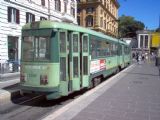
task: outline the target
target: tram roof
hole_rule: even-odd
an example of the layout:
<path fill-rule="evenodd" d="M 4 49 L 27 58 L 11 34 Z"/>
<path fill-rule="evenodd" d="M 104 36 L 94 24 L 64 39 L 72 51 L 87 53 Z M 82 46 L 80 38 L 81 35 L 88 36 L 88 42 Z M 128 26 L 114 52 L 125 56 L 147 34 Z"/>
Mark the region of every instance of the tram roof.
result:
<path fill-rule="evenodd" d="M 99 32 L 86 28 L 76 25 L 62 22 L 58 22 L 54 21 L 45 20 L 43 21 L 36 21 L 38 22 L 29 23 L 23 26 L 22 29 L 22 30 L 33 29 L 49 28 L 53 28 L 60 29 L 69 30 L 79 32 L 86 33 L 97 36 L 103 38 L 108 39 L 110 41 L 118 42 L 118 39 L 108 36 L 100 32 Z M 126 42 L 119 40 L 119 42 L 123 44 L 128 45 Z M 34 24 L 33 26 L 35 27 L 31 27 L 32 24 Z"/>

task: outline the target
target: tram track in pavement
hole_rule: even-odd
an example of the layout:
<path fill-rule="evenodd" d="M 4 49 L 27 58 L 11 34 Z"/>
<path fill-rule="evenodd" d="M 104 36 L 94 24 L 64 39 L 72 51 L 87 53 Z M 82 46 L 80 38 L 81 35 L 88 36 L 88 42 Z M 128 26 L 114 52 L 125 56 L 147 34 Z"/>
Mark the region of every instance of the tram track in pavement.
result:
<path fill-rule="evenodd" d="M 13 99 L 11 103 L 7 105 L 1 106 L 0 113 L 0 118 L 2 118 L 4 120 L 16 120 L 22 117 L 23 117 L 23 120 L 28 120 L 32 119 L 37 120 L 45 115 L 46 115 L 51 112 L 56 111 L 58 109 L 71 102 L 75 99 L 79 97 L 87 91 L 88 90 L 84 89 L 80 91 L 78 91 L 73 93 L 68 96 L 65 96 L 57 99 L 51 100 L 46 100 L 44 96 L 43 95 L 37 96 L 39 95 L 35 96 L 30 95 L 24 96 L 19 96 Z"/>
<path fill-rule="evenodd" d="M 44 116 L 48 115 L 49 113 L 54 112 L 65 105 L 71 102 L 82 95 L 88 91 L 87 89 L 82 89 L 81 91 L 77 91 L 67 96 L 62 97 L 57 99 L 51 100 L 46 100 L 44 96 L 42 95 L 37 95 L 35 96 L 31 94 L 28 94 L 24 96 L 19 95 L 12 99 L 12 102 L 8 105 L 3 106 L 3 109 L 0 109 L 0 118 L 3 118 L 3 120 L 16 120 L 22 117 L 23 117 L 23 120 L 30 120 L 32 119 L 37 120 L 43 117 Z M 103 79 L 102 83 L 104 81 Z M 106 78 L 107 79 L 110 77 Z"/>
<path fill-rule="evenodd" d="M 0 110 L 0 114 L 6 114 L 13 111 L 14 110 L 19 108 L 23 106 L 24 105 L 26 105 L 31 106 L 35 104 L 33 103 L 37 103 L 37 102 L 42 100 L 43 96 L 41 95 L 35 95 L 37 96 L 33 95 L 26 95 L 24 96 L 18 95 L 14 98 L 12 98 L 11 102 L 7 104 L 2 105 Z"/>

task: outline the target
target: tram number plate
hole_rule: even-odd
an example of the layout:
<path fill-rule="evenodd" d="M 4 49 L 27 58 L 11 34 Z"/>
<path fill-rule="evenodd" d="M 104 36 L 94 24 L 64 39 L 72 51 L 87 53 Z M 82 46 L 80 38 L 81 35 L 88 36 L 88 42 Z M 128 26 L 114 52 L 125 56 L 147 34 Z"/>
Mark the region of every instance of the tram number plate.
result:
<path fill-rule="evenodd" d="M 36 77 L 36 74 L 28 74 L 28 77 Z"/>

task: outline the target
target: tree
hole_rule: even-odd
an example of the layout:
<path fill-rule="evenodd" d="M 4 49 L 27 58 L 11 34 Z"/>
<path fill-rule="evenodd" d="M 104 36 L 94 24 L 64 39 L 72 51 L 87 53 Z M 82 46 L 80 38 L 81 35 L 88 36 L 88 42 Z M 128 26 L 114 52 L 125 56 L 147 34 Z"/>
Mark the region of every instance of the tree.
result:
<path fill-rule="evenodd" d="M 134 17 L 122 15 L 123 16 L 119 17 L 119 29 L 118 27 L 119 31 L 119 37 L 136 37 L 136 31 L 139 30 L 143 30 L 145 26 L 144 27 L 144 23 L 141 22 L 134 19 Z"/>

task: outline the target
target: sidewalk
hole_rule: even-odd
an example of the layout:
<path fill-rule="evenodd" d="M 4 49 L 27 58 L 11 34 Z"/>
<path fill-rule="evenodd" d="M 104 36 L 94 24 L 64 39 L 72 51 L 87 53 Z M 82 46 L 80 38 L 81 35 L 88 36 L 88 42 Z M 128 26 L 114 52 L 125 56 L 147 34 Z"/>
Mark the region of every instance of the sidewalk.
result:
<path fill-rule="evenodd" d="M 11 96 L 16 95 L 15 93 L 19 92 L 19 89 L 14 89 L 8 90 L 5 88 L 10 87 L 14 85 L 15 85 L 20 82 L 20 77 L 19 79 L 20 73 L 18 72 L 14 72 L 16 73 L 12 73 L 0 74 L 0 105 L 6 104 L 11 101 Z"/>
<path fill-rule="evenodd" d="M 12 79 L 16 79 L 20 77 L 20 72 L 15 72 L 13 73 L 9 73 L 1 74 L 0 72 L 0 82 L 3 81 L 11 80 Z"/>
<path fill-rule="evenodd" d="M 42 119 L 45 120 L 160 120 L 160 79 L 158 71 L 158 68 L 152 63 L 143 63 L 139 65 L 135 64 L 124 70 L 120 73 L 114 76 L 101 84 L 94 89 L 91 90 L 75 100 L 72 103 L 68 104 L 62 108 L 53 113 L 49 113 L 51 114 Z"/>
<path fill-rule="evenodd" d="M 0 74 L 0 89 L 2 89 L 2 88 L 10 86 L 20 82 L 20 73 L 18 72 L 14 72 L 16 73 L 12 73 Z"/>

